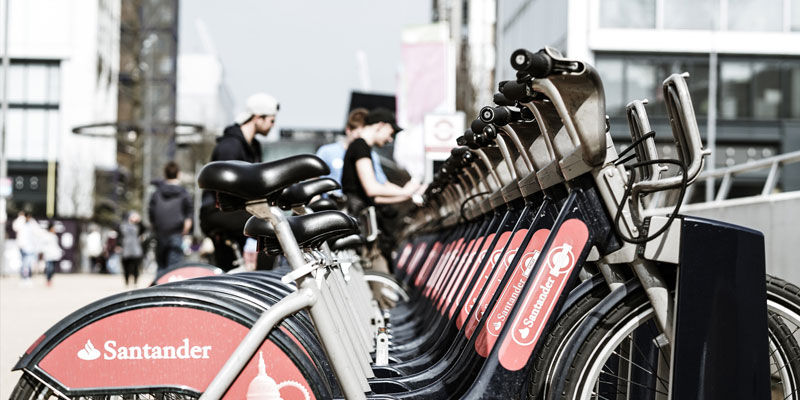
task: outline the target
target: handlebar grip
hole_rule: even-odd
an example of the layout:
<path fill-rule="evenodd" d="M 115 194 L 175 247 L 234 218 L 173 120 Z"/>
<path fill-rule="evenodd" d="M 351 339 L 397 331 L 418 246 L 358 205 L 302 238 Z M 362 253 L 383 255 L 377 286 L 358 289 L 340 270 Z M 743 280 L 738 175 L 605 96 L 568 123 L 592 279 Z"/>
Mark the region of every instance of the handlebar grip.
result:
<path fill-rule="evenodd" d="M 516 70 L 526 72 L 535 78 L 545 78 L 552 72 L 553 66 L 553 62 L 552 58 L 542 51 L 534 53 L 524 49 L 518 49 L 512 53 L 510 61 L 511 61 L 511 66 Z"/>
<path fill-rule="evenodd" d="M 482 137 L 485 144 L 483 145 L 489 145 L 497 136 L 497 131 L 495 127 L 493 125 L 489 124 L 483 129 L 483 133 Z"/>
<path fill-rule="evenodd" d="M 516 101 L 525 102 L 530 97 L 527 85 L 526 83 L 521 83 L 514 81 L 504 81 L 500 83 L 499 90 L 505 98 L 511 101 Z"/>
<path fill-rule="evenodd" d="M 455 158 L 459 158 L 460 159 L 463 155 L 465 153 L 468 151 L 468 148 L 463 146 L 459 146 L 452 149 L 451 150 L 451 156 Z"/>
<path fill-rule="evenodd" d="M 487 123 L 482 120 L 482 118 L 478 118 L 474 120 L 473 120 L 470 125 L 470 130 L 475 133 L 481 132 L 485 127 Z"/>
<path fill-rule="evenodd" d="M 504 94 L 498 92 L 493 95 L 493 101 L 496 105 L 501 106 L 514 106 L 515 102 L 507 98 L 506 98 Z"/>
<path fill-rule="evenodd" d="M 464 137 L 466 140 L 466 145 L 471 149 L 478 149 L 483 146 L 482 141 L 482 136 L 483 136 L 482 132 L 472 132 L 471 130 L 467 130 L 464 135 Z"/>
<path fill-rule="evenodd" d="M 456 138 L 456 142 L 458 146 L 465 146 L 467 145 L 467 141 L 464 135 L 462 135 Z"/>
<path fill-rule="evenodd" d="M 495 108 L 490 106 L 483 106 L 479 112 L 479 118 L 483 123 L 484 128 L 488 124 L 494 122 L 496 114 L 495 112 Z"/>

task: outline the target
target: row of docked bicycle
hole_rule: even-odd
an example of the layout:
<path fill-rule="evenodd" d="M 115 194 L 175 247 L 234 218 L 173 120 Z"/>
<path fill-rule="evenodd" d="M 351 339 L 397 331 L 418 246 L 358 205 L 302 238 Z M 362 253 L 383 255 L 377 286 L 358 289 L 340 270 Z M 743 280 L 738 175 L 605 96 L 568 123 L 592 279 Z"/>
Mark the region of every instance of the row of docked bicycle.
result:
<path fill-rule="evenodd" d="M 245 209 L 253 215 L 244 232 L 259 239 L 259 250 L 283 254 L 292 269 L 222 275 L 171 282 L 113 296 L 78 310 L 37 339 L 15 367 L 24 371 L 11 398 L 238 398 L 259 399 L 362 398 L 711 399 L 798 398 L 800 305 L 799 288 L 765 274 L 764 235 L 746 228 L 677 214 L 686 190 L 702 169 L 704 152 L 684 74 L 666 78 L 662 91 L 679 158 L 665 159 L 658 156 L 643 100 L 635 100 L 626 107 L 633 145 L 618 154 L 611 140 L 601 79 L 591 65 L 544 49 L 534 53 L 519 49 L 510 58 L 518 76 L 500 83 L 493 105 L 483 108 L 426 191 L 426 204 L 414 212 L 397 250 L 395 278 L 369 272 L 357 250 L 364 245 L 355 220 L 324 203 L 308 204 L 313 197 L 338 187 L 332 180 L 315 178 L 327 173 L 327 167 L 315 156 L 297 156 L 269 163 L 214 162 L 204 167 L 197 180 L 202 188 L 218 191 L 218 205 L 225 210 Z M 369 283 L 383 286 L 400 300 L 392 308 L 381 308 Z M 662 216 L 644 206 L 658 199 L 672 199 L 673 212 Z"/>

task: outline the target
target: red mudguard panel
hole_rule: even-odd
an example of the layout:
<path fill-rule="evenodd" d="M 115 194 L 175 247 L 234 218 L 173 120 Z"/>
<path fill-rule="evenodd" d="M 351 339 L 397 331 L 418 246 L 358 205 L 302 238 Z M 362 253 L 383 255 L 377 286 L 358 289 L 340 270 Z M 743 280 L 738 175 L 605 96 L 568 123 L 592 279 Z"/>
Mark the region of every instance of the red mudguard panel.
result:
<path fill-rule="evenodd" d="M 112 387 L 180 386 L 203 392 L 247 332 L 247 328 L 232 320 L 211 312 L 185 307 L 153 307 L 128 311 L 108 316 L 80 329 L 53 348 L 39 363 L 40 368 L 70 390 Z M 315 397 L 305 378 L 287 355 L 272 341 L 268 340 L 259 348 L 265 367 L 259 379 L 259 353 L 254 357 L 225 396 L 226 399 L 244 399 L 252 381 L 257 380 L 253 388 L 263 389 L 264 373 L 280 385 L 285 382 L 298 383 L 281 385 L 280 393 L 283 399 L 306 399 Z"/>

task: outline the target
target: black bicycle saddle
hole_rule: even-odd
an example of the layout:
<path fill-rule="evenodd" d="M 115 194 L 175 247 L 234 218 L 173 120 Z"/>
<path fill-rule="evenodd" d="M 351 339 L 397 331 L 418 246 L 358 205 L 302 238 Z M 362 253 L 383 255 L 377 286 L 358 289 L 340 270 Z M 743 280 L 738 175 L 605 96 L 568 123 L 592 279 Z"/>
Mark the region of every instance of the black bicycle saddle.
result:
<path fill-rule="evenodd" d="M 340 185 L 334 180 L 330 178 L 319 178 L 293 184 L 282 191 L 276 200 L 277 205 L 284 209 L 290 209 L 297 206 L 305 205 L 315 196 L 334 190 L 339 189 Z"/>
<path fill-rule="evenodd" d="M 362 246 L 366 241 L 364 237 L 358 234 L 350 235 L 336 239 L 331 243 L 331 250 L 337 250 L 356 248 Z"/>
<path fill-rule="evenodd" d="M 312 211 L 316 212 L 328 210 L 334 210 L 332 211 L 338 210 L 338 208 L 335 201 L 330 199 L 324 198 L 315 201 L 309 204 L 308 206 Z"/>
<path fill-rule="evenodd" d="M 249 163 L 241 161 L 217 161 L 207 164 L 201 169 L 197 180 L 200 188 L 228 194 L 247 201 L 269 198 L 279 191 L 294 183 L 328 174 L 330 171 L 327 165 L 315 155 L 299 155 L 265 163 Z"/>
<path fill-rule="evenodd" d="M 288 217 L 288 221 L 294 235 L 300 247 L 317 247 L 327 240 L 358 233 L 359 229 L 356 220 L 339 211 L 324 211 L 316 213 L 299 216 Z M 245 223 L 244 232 L 246 236 L 258 238 L 260 242 L 270 252 L 280 248 L 273 227 L 268 221 L 256 217 L 252 217 Z"/>

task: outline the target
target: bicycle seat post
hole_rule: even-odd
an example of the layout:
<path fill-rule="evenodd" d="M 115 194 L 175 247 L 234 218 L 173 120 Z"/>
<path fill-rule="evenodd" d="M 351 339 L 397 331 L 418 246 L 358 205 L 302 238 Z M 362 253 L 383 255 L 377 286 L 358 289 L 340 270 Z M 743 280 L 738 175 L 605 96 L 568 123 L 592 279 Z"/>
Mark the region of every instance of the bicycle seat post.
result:
<path fill-rule="evenodd" d="M 313 304 L 308 309 L 319 332 L 319 337 L 344 393 L 347 398 L 365 398 L 364 393 L 370 391 L 369 385 L 362 375 L 352 368 L 351 354 L 348 354 L 348 346 L 343 345 L 335 322 L 325 306 L 318 301 L 319 289 L 312 276 L 306 275 L 299 279 L 298 288 L 309 289 L 315 296 Z M 305 266 L 304 256 L 293 234 L 287 219 L 279 207 L 269 205 L 267 201 L 247 202 L 246 210 L 255 216 L 270 221 L 283 250 L 284 255 L 293 270 L 299 270 Z"/>

